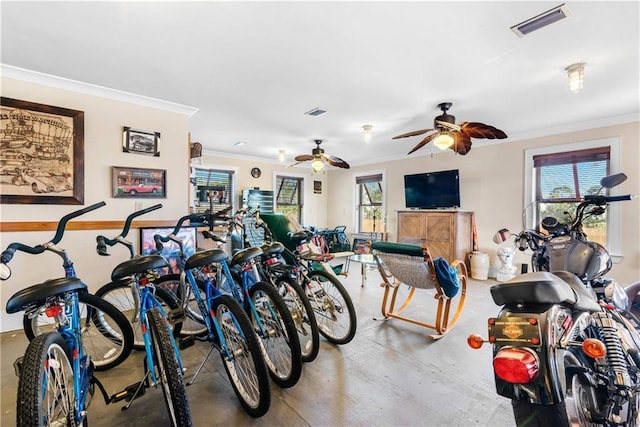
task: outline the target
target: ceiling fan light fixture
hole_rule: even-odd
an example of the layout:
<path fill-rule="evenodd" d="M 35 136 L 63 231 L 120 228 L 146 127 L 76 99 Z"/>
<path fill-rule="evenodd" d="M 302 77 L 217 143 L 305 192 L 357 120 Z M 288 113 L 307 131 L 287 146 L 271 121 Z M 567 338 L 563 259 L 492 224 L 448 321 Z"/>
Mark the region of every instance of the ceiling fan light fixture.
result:
<path fill-rule="evenodd" d="M 440 132 L 438 136 L 433 140 L 434 145 L 440 149 L 440 150 L 444 150 L 451 147 L 454 143 L 455 142 L 454 138 L 452 134 L 448 132 Z"/>
<path fill-rule="evenodd" d="M 318 172 L 322 170 L 324 167 L 324 161 L 320 159 L 316 158 L 312 163 L 311 165 L 314 172 Z"/>
<path fill-rule="evenodd" d="M 371 142 L 372 138 L 372 125 L 367 125 L 369 124 L 362 126 L 363 130 L 363 139 L 365 143 L 367 143 Z"/>
<path fill-rule="evenodd" d="M 566 69 L 568 76 L 569 84 L 569 88 L 571 92 L 575 93 L 579 93 L 583 89 L 584 79 L 584 69 L 585 63 L 576 63 L 567 67 Z"/>

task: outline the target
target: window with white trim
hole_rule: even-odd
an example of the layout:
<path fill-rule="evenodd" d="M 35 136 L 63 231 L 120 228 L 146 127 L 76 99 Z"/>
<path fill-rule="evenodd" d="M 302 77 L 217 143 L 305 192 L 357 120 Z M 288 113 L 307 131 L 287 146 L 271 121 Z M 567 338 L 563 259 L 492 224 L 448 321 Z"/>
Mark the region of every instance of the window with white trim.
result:
<path fill-rule="evenodd" d="M 195 212 L 200 213 L 205 212 L 212 208 L 215 213 L 231 206 L 231 214 L 235 210 L 234 206 L 235 184 L 234 176 L 235 172 L 231 170 L 212 169 L 200 168 L 194 168 L 194 173 L 191 180 L 195 180 Z"/>
<path fill-rule="evenodd" d="M 291 214 L 302 225 L 303 200 L 302 193 L 304 179 L 303 177 L 283 176 L 276 176 L 276 212 L 285 214 L 286 215 Z"/>
<path fill-rule="evenodd" d="M 382 231 L 383 209 L 383 201 L 382 174 L 369 175 L 356 177 L 357 195 L 357 230 L 361 233 Z"/>
<path fill-rule="evenodd" d="M 598 140 L 525 150 L 525 210 L 523 217 L 525 227 L 539 229 L 540 220 L 546 216 L 554 216 L 562 222 L 568 221 L 565 212 L 573 215 L 579 199 L 587 194 L 592 194 L 600 188 L 599 182 L 602 177 L 619 172 L 619 141 L 617 137 Z M 620 208 L 616 202 L 608 206 L 606 215 L 589 217 L 584 224 L 585 231 L 590 240 L 603 244 L 611 254 L 615 263 L 620 253 Z M 619 190 L 615 188 L 608 191 L 610 195 L 619 194 Z"/>

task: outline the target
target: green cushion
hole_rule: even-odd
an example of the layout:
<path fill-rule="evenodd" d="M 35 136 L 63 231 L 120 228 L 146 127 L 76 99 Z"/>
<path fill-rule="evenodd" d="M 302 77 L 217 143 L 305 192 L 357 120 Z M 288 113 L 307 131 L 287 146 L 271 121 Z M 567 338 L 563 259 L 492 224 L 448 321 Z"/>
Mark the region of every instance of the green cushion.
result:
<path fill-rule="evenodd" d="M 260 217 L 267 225 L 273 236 L 273 239 L 283 244 L 287 248 L 292 251 L 296 249 L 294 244 L 289 236 L 290 229 L 288 219 L 282 214 L 271 214 L 261 213 Z"/>
<path fill-rule="evenodd" d="M 388 242 L 373 242 L 371 246 L 372 249 L 387 253 L 395 253 L 402 254 L 410 256 L 424 256 L 423 247 L 416 245 L 404 244 Z"/>

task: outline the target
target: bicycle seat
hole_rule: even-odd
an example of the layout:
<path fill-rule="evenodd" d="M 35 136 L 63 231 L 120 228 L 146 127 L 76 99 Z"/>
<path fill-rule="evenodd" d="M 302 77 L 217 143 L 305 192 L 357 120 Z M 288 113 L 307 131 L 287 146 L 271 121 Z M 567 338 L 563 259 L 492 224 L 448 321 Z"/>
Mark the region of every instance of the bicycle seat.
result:
<path fill-rule="evenodd" d="M 168 266 L 168 262 L 161 256 L 157 255 L 149 255 L 130 259 L 123 262 L 114 268 L 111 275 L 112 281 L 117 281 L 137 273 L 141 273 L 153 269 L 163 268 Z"/>
<path fill-rule="evenodd" d="M 78 278 L 72 277 L 62 277 L 64 278 L 51 279 L 39 284 L 34 285 L 27 288 L 23 289 L 12 296 L 8 301 L 6 307 L 6 311 L 10 314 L 25 310 L 29 305 L 42 305 L 48 297 L 72 291 L 83 292 L 87 292 L 87 285 Z"/>
<path fill-rule="evenodd" d="M 301 243 L 309 240 L 313 234 L 313 233 L 308 230 L 303 230 L 301 231 L 293 232 L 289 233 L 289 236 L 296 246 L 300 245 Z"/>
<path fill-rule="evenodd" d="M 254 258 L 262 255 L 264 253 L 260 247 L 251 247 L 240 251 L 235 254 L 232 259 L 230 264 L 231 266 L 241 264 Z"/>
<path fill-rule="evenodd" d="M 185 264 L 184 269 L 189 270 L 194 268 L 199 267 L 216 262 L 219 262 L 228 259 L 228 257 L 224 250 L 218 249 L 211 249 L 200 252 L 198 252 L 193 255 L 189 257 Z"/>
<path fill-rule="evenodd" d="M 264 255 L 269 256 L 275 255 L 284 252 L 285 247 L 282 243 L 278 242 L 274 242 L 270 244 L 265 243 L 260 247 L 263 251 Z"/>

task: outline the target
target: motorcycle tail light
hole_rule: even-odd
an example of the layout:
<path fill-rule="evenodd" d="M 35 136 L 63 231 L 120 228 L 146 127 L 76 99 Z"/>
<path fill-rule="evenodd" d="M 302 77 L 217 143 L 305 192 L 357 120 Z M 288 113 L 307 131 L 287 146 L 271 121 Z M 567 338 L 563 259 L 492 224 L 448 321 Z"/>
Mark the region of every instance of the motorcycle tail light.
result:
<path fill-rule="evenodd" d="M 494 358 L 493 363 L 495 374 L 504 381 L 516 384 L 526 384 L 531 382 L 537 377 L 539 370 L 539 361 L 534 352 L 526 348 L 504 348 L 498 352 Z"/>

